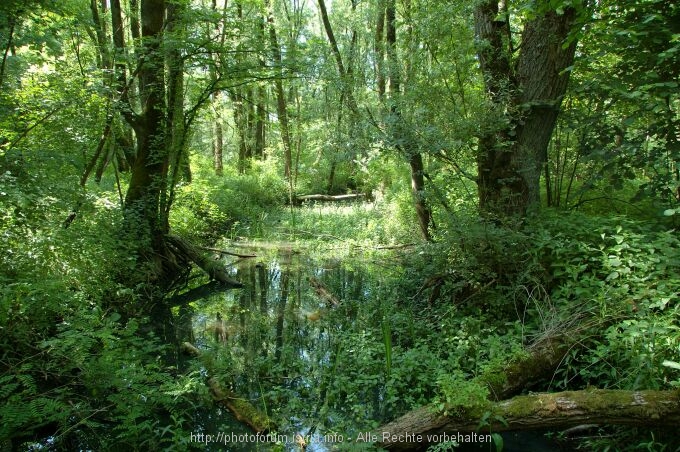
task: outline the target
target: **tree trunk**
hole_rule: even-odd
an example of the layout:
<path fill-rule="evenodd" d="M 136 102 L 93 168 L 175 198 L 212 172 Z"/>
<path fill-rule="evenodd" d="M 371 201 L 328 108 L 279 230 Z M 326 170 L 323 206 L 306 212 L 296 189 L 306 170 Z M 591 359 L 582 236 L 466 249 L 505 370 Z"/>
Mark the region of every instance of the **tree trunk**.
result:
<path fill-rule="evenodd" d="M 421 233 L 425 240 L 431 241 L 429 227 L 432 220 L 430 210 L 425 198 L 424 175 L 424 168 L 421 154 L 415 149 L 411 139 L 407 136 L 402 119 L 399 105 L 400 99 L 400 86 L 401 82 L 399 61 L 397 56 L 396 37 L 396 13 L 395 0 L 387 0 L 385 18 L 387 27 L 386 36 L 387 57 L 389 69 L 389 91 L 391 104 L 391 112 L 394 117 L 391 134 L 396 146 L 408 159 L 411 172 L 411 185 L 415 208 Z"/>
<path fill-rule="evenodd" d="M 277 112 L 284 150 L 284 176 L 291 184 L 292 180 L 292 150 L 285 92 L 283 88 L 283 65 L 281 52 L 277 36 L 274 17 L 269 0 L 266 1 L 267 13 L 267 22 L 269 26 L 269 31 L 270 47 L 272 55 L 277 71 L 277 76 L 275 79 L 275 86 L 277 101 Z"/>
<path fill-rule="evenodd" d="M 384 39 L 385 9 L 385 0 L 378 0 L 378 7 L 375 34 L 374 48 L 375 58 L 375 66 L 377 90 L 379 101 L 384 102 L 386 87 L 384 63 L 385 56 Z"/>
<path fill-rule="evenodd" d="M 223 135 L 222 120 L 220 112 L 221 106 L 219 101 L 221 96 L 219 92 L 213 94 L 212 102 L 213 102 L 214 119 L 213 130 L 213 165 L 216 176 L 223 176 L 223 146 L 224 140 Z"/>
<path fill-rule="evenodd" d="M 417 216 L 421 233 L 425 240 L 430 241 L 431 239 L 429 231 L 429 227 L 432 220 L 430 211 L 426 201 L 424 190 L 424 168 L 421 154 L 416 152 L 411 155 L 409 162 L 411 173 L 411 187 Z"/>
<path fill-rule="evenodd" d="M 561 429 L 586 424 L 611 425 L 621 425 L 676 428 L 680 420 L 680 396 L 678 391 L 637 391 L 588 389 L 590 390 L 526 395 L 491 404 L 479 413 L 456 417 L 437 413 L 430 407 L 422 407 L 382 427 L 374 435 L 379 447 L 392 450 L 406 450 L 423 449 L 429 444 L 459 439 L 460 442 L 491 442 L 490 436 L 486 436 L 485 432 L 519 431 L 549 429 Z M 488 411 L 487 425 L 480 429 L 480 419 Z"/>
<path fill-rule="evenodd" d="M 327 12 L 324 0 L 318 0 L 318 3 L 321 14 L 323 25 L 331 47 L 332 52 L 336 61 L 341 84 L 341 90 L 344 99 L 353 115 L 358 115 L 358 108 L 356 100 L 353 94 L 350 77 L 351 73 L 351 69 L 346 69 L 343 63 L 342 58 Z M 352 10 L 354 11 L 356 4 L 353 2 Z"/>
<path fill-rule="evenodd" d="M 258 86 L 256 90 L 257 103 L 256 108 L 255 133 L 255 146 L 253 152 L 253 156 L 257 159 L 263 159 L 266 140 L 265 141 L 266 109 L 266 88 L 262 86 Z"/>
<path fill-rule="evenodd" d="M 167 153 L 165 149 L 163 112 L 165 111 L 165 97 L 164 62 L 160 48 L 164 21 L 165 0 L 142 0 L 141 5 L 142 30 L 144 61 L 139 70 L 139 85 L 142 108 L 142 112 L 138 120 L 133 124 L 137 137 L 137 157 L 132 169 L 130 182 L 125 201 L 126 217 L 136 220 L 140 241 L 147 240 L 154 252 L 163 252 L 163 237 L 167 231 L 163 230 L 164 221 L 160 218 L 160 192 L 165 180 Z"/>
<path fill-rule="evenodd" d="M 540 200 L 539 186 L 542 168 L 547 158 L 547 148 L 569 80 L 568 68 L 573 62 L 576 43 L 570 36 L 575 24 L 576 6 L 567 8 L 559 15 L 555 10 L 538 11 L 535 17 L 525 24 L 518 61 L 513 65 L 511 48 L 506 48 L 508 29 L 508 15 L 499 14 L 498 1 L 486 0 L 475 8 L 475 32 L 481 44 L 478 55 L 487 93 L 490 100 L 507 125 L 480 136 L 478 148 L 478 187 L 480 207 L 483 212 L 495 215 L 525 215 L 529 209 L 538 205 Z"/>

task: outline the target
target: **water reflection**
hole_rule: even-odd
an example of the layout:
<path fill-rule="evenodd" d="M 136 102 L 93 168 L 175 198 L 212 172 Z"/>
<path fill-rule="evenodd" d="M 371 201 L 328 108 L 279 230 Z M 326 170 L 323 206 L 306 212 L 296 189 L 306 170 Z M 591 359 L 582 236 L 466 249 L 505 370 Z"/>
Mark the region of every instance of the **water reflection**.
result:
<path fill-rule="evenodd" d="M 355 328 L 360 307 L 367 308 L 373 290 L 361 264 L 343 265 L 337 260 L 314 261 L 286 247 L 264 257 L 240 261 L 232 267 L 232 276 L 245 285 L 242 289 L 223 291 L 217 284 L 211 283 L 188 291 L 175 300 L 176 304 L 182 303 L 177 324 L 182 334 L 199 348 L 214 355 L 215 368 L 224 374 L 219 378 L 228 383 L 236 394 L 246 398 L 275 421 L 279 432 L 292 442 L 296 432 L 319 439 L 324 435 L 352 435 L 348 432 L 331 431 L 337 425 L 348 425 L 335 400 L 328 400 L 328 389 L 334 382 L 338 365 L 337 358 L 343 335 Z M 370 391 L 375 400 L 365 400 L 365 415 L 374 419 L 380 418 L 380 391 L 375 389 Z M 313 440 L 307 450 L 329 450 L 328 445 Z M 251 449 L 254 445 L 232 445 L 231 449 Z M 190 331 L 185 330 L 188 317 L 191 321 Z M 296 450 L 295 444 L 288 444 L 287 450 Z M 371 316 L 371 309 L 364 309 L 365 313 Z M 191 299 L 193 308 L 186 305 Z M 230 424 L 222 428 L 236 427 Z"/>

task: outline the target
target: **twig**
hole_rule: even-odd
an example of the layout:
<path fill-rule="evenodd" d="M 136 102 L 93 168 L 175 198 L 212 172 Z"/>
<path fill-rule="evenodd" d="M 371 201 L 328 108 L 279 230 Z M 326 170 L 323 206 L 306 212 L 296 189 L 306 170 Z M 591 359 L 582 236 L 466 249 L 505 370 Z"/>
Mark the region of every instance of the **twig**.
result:
<path fill-rule="evenodd" d="M 257 255 L 251 254 L 240 254 L 221 249 L 210 247 L 200 246 L 199 248 L 206 250 L 228 255 L 237 257 L 242 258 L 253 258 L 257 257 Z"/>
<path fill-rule="evenodd" d="M 416 246 L 416 244 L 414 243 L 406 243 L 408 244 L 403 244 L 387 246 L 377 246 L 372 249 L 381 250 L 399 249 Z"/>

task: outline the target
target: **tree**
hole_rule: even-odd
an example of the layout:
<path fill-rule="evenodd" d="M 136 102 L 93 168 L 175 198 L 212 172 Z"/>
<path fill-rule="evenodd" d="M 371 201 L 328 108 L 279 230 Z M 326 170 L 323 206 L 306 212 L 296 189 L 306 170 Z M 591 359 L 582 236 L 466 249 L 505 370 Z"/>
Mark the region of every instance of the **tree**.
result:
<path fill-rule="evenodd" d="M 680 73 L 680 43 L 674 38 L 680 31 L 680 9 L 674 4 L 657 0 L 646 0 L 624 5 L 611 1 L 599 2 L 594 14 L 595 19 L 588 30 L 588 39 L 582 43 L 581 57 L 574 64 L 575 70 L 566 102 L 564 114 L 558 122 L 560 137 L 551 144 L 550 150 L 555 162 L 550 166 L 553 192 L 552 200 L 555 205 L 581 206 L 592 201 L 605 200 L 617 210 L 631 208 L 631 203 L 645 199 L 654 203 L 659 210 L 672 214 L 678 208 L 680 179 L 680 141 L 676 132 L 680 124 L 677 114 L 678 80 Z"/>
<path fill-rule="evenodd" d="M 474 11 L 476 37 L 479 42 L 478 56 L 487 94 L 492 105 L 499 117 L 499 125 L 483 131 L 479 138 L 477 161 L 479 202 L 481 210 L 487 213 L 503 215 L 525 215 L 529 209 L 537 206 L 540 200 L 539 185 L 542 168 L 547 158 L 547 149 L 569 81 L 570 67 L 574 59 L 579 15 L 585 8 L 583 1 L 560 5 L 540 6 L 531 11 L 523 29 L 518 58 L 513 57 L 515 51 L 506 2 L 487 0 L 480 3 Z"/>
<path fill-rule="evenodd" d="M 277 36 L 275 20 L 270 0 L 266 0 L 266 10 L 270 44 L 270 49 L 273 62 L 277 72 L 277 76 L 274 81 L 275 87 L 277 107 L 277 112 L 284 152 L 284 174 L 289 183 L 291 194 L 292 192 L 292 147 L 287 105 L 287 101 L 283 85 L 283 61 L 280 44 Z"/>
<path fill-rule="evenodd" d="M 432 219 L 431 211 L 425 198 L 424 167 L 421 153 L 416 149 L 415 142 L 410 135 L 401 118 L 401 88 L 400 61 L 397 55 L 396 16 L 395 0 L 387 0 L 385 13 L 386 29 L 386 48 L 389 78 L 388 83 L 390 100 L 391 104 L 390 109 L 391 137 L 396 147 L 408 160 L 411 172 L 411 187 L 417 216 L 422 237 L 426 240 L 431 240 L 429 229 Z"/>

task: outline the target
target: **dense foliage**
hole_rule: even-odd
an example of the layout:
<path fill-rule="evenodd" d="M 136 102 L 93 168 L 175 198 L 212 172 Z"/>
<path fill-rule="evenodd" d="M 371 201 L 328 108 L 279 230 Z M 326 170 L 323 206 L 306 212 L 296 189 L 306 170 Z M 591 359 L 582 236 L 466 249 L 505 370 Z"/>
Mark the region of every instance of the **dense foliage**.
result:
<path fill-rule="evenodd" d="M 214 405 L 205 380 L 209 369 L 222 384 L 244 394 L 287 434 L 311 427 L 353 436 L 427 403 L 453 416 L 484 414 L 507 365 L 530 358 L 531 344 L 558 339 L 568 350 L 549 375 L 539 375 L 525 391 L 582 390 L 590 387 L 624 389 L 677 389 L 680 384 L 680 243 L 676 229 L 680 215 L 680 96 L 680 5 L 659 0 L 624 2 L 531 1 L 491 2 L 409 0 L 307 2 L 296 0 L 161 0 L 94 1 L 4 0 L 0 7 L 0 448 L 10 450 L 205 450 L 191 433 L 237 428 Z M 576 46 L 567 93 L 549 105 L 559 113 L 541 164 L 540 201 L 525 208 L 489 208 L 478 191 L 484 157 L 515 150 L 521 126 L 540 101 L 520 102 L 517 66 L 524 30 L 568 16 L 571 29 L 561 47 Z M 340 260 L 349 279 L 334 281 L 322 268 L 312 275 L 341 297 L 340 307 L 319 313 L 304 271 L 287 270 L 286 258 L 267 263 L 274 299 L 266 310 L 246 289 L 229 298 L 171 306 L 174 297 L 198 285 L 201 273 L 163 240 L 170 231 L 206 248 L 221 249 L 247 239 L 283 243 L 319 261 Z M 680 446 L 678 434 L 664 429 L 600 427 L 572 445 L 597 450 L 672 450 Z M 485 70 L 479 59 L 493 44 L 479 39 L 481 8 L 496 3 L 498 42 L 509 64 L 507 74 Z M 206 318 L 226 311 L 241 323 L 227 346 L 207 332 Z M 143 21 L 149 4 L 168 8 L 161 31 L 151 36 Z M 299 196 L 357 194 L 353 201 L 301 204 Z M 262 267 L 233 267 L 231 275 L 263 285 Z M 495 201 L 515 200 L 513 174 L 499 182 Z M 139 206 L 129 187 L 141 185 L 155 197 L 153 209 Z M 195 338 L 204 360 L 183 358 L 179 345 Z M 141 137 L 150 137 L 148 160 L 140 165 Z M 181 335 L 183 315 L 203 309 Z M 157 113 L 155 129 L 144 129 Z"/>

